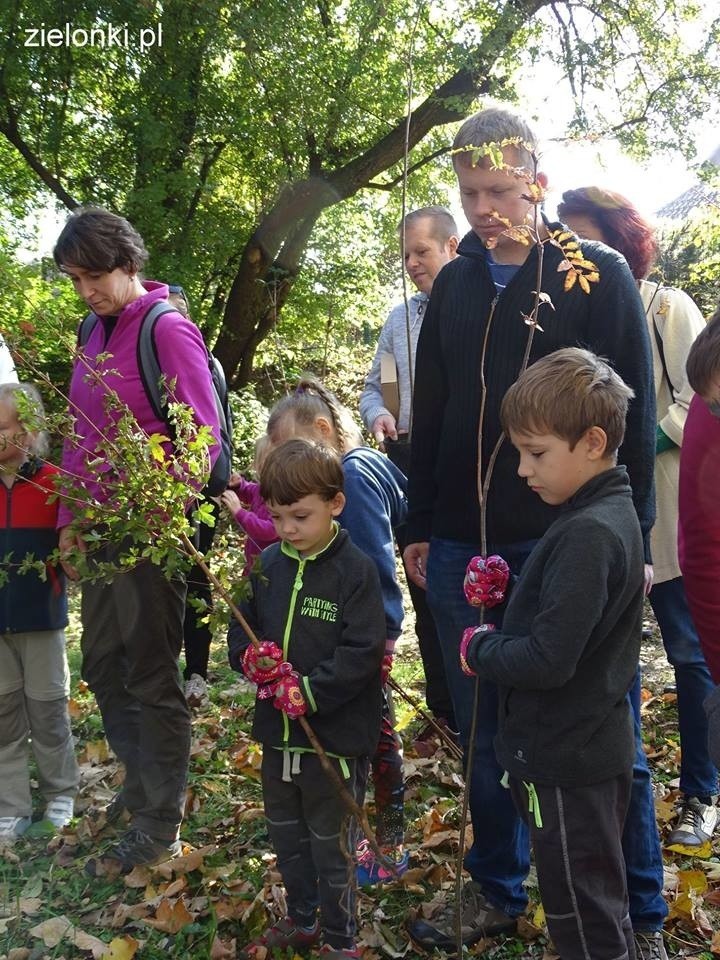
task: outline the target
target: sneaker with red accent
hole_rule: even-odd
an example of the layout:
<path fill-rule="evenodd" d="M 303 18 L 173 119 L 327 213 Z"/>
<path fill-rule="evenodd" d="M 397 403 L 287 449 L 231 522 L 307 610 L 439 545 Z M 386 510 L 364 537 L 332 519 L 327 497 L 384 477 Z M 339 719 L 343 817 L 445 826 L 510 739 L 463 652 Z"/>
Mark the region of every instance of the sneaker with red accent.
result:
<path fill-rule="evenodd" d="M 238 956 L 242 960 L 252 960 L 260 947 L 264 947 L 268 950 L 286 950 L 290 948 L 294 950 L 307 950 L 314 946 L 320 939 L 320 929 L 317 920 L 311 927 L 304 927 L 297 924 L 289 917 L 279 919 L 261 935 L 245 946 Z"/>
<path fill-rule="evenodd" d="M 407 851 L 403 852 L 391 849 L 382 851 L 396 865 L 394 870 L 378 862 L 374 852 L 371 847 L 369 841 L 365 839 L 359 843 L 356 852 L 357 865 L 356 872 L 358 886 L 363 887 L 397 880 L 407 871 L 409 863 L 409 855 Z"/>
<path fill-rule="evenodd" d="M 356 947 L 348 948 L 340 948 L 334 947 L 329 944 L 324 944 L 318 952 L 318 955 L 329 960 L 361 960 L 363 954 L 361 950 Z"/>

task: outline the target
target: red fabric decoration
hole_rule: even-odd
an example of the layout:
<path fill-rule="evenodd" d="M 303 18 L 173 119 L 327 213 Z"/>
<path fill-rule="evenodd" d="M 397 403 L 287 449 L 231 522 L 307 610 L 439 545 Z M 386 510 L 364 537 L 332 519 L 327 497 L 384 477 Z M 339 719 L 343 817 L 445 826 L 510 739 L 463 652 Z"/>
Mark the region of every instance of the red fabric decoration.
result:
<path fill-rule="evenodd" d="M 300 679 L 298 673 L 292 672 L 274 685 L 274 704 L 275 708 L 283 711 L 289 718 L 296 718 L 306 713 L 307 706 L 299 684 Z"/>
<path fill-rule="evenodd" d="M 284 660 L 283 652 L 272 640 L 262 640 L 257 648 L 251 643 L 246 649 L 242 659 L 243 669 L 246 677 L 251 681 L 259 685 L 269 683 L 279 679 L 285 673 L 292 669 L 291 665 Z M 281 669 L 286 665 L 289 669 Z"/>
<path fill-rule="evenodd" d="M 474 556 L 469 562 L 463 584 L 464 593 L 469 604 L 473 606 L 484 606 L 489 608 L 500 604 L 504 599 L 510 573 L 509 567 L 504 559 L 496 554 L 489 557 Z"/>
<path fill-rule="evenodd" d="M 477 674 L 470 666 L 467 659 L 468 649 L 472 641 L 476 636 L 480 636 L 494 630 L 495 624 L 481 624 L 483 625 L 466 628 L 463 632 L 460 645 L 459 654 L 461 669 L 464 674 L 471 677 Z"/>

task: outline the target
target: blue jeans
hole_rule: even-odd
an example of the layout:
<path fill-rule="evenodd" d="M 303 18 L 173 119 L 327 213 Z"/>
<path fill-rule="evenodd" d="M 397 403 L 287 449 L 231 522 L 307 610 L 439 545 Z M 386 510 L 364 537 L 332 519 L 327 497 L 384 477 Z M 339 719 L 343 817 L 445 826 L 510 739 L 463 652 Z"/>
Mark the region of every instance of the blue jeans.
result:
<path fill-rule="evenodd" d="M 651 774 L 642 743 L 640 716 L 641 695 L 640 669 L 628 694 L 633 712 L 636 752 L 631 793 L 622 838 L 622 845 L 625 861 L 629 902 L 629 912 L 635 932 L 651 932 L 660 930 L 669 910 L 662 895 L 663 875 L 663 863 L 655 813 Z"/>
<path fill-rule="evenodd" d="M 473 766 L 470 788 L 470 808 L 474 840 L 465 857 L 465 867 L 492 904 L 511 915 L 519 915 L 528 904 L 523 885 L 529 866 L 529 837 L 527 829 L 516 811 L 509 792 L 499 784 L 503 772 L 496 760 L 493 743 L 497 728 L 497 694 L 495 684 L 480 680 L 477 728 L 473 749 Z M 466 567 L 471 557 L 480 553 L 479 545 L 435 538 L 431 541 L 427 569 L 428 601 L 437 625 L 448 682 L 463 745 L 467 752 L 475 681 L 465 676 L 459 666 L 458 649 L 462 632 L 466 627 L 479 622 L 479 611 L 467 604 L 462 587 Z M 662 859 L 654 813 L 649 771 L 641 743 L 639 723 L 636 718 L 637 761 L 633 771 L 633 787 L 625 835 L 631 834 L 630 853 L 639 859 L 637 866 L 627 862 L 628 848 L 623 837 L 633 926 L 640 930 L 659 929 L 668 910 L 662 895 Z M 528 542 L 509 545 L 490 545 L 488 552 L 504 556 L 514 576 L 518 575 L 534 544 Z M 487 620 L 501 626 L 504 605 L 487 610 Z M 637 894 L 630 886 L 637 883 Z"/>
<path fill-rule="evenodd" d="M 680 788 L 685 795 L 706 798 L 718 792 L 718 772 L 709 757 L 707 746 L 707 721 L 703 707 L 703 700 L 713 691 L 714 687 L 689 610 L 682 579 L 680 577 L 654 585 L 648 598 L 659 626 L 668 660 L 674 668 L 677 690 L 677 705 L 681 751 Z"/>

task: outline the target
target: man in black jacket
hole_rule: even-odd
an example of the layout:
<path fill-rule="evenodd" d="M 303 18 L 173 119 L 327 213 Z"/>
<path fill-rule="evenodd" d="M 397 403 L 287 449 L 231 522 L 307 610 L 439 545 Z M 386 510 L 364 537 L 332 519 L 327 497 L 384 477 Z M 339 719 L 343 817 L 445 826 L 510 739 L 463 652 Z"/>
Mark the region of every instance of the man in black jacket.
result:
<path fill-rule="evenodd" d="M 545 174 L 536 170 L 536 138 L 526 122 L 508 109 L 492 107 L 470 117 L 456 134 L 454 161 L 464 211 L 472 230 L 460 243 L 458 257 L 443 268 L 437 278 L 418 344 L 408 527 L 409 544 L 404 555 L 409 575 L 428 590 L 428 600 L 439 631 L 457 721 L 467 750 L 474 686 L 457 665 L 457 642 L 464 628 L 478 622 L 477 611 L 467 606 L 462 588 L 466 564 L 481 551 L 482 536 L 479 486 L 487 480 L 489 463 L 502 435 L 498 411 L 505 392 L 519 376 L 528 347 L 530 363 L 562 347 L 581 345 L 608 359 L 635 394 L 619 459 L 627 465 L 649 565 L 649 535 L 654 519 L 653 477 L 655 416 L 650 347 L 642 305 L 625 259 L 601 243 L 582 242 L 582 266 L 568 264 L 573 241 L 557 224 L 544 224 L 534 201 L 548 183 Z M 502 774 L 492 749 L 497 722 L 497 693 L 494 684 L 483 681 L 470 791 L 474 842 L 464 862 L 474 882 L 462 907 L 465 943 L 511 929 L 528 901 L 522 886 L 529 864 L 527 832 L 500 781 Z M 625 847 L 632 919 L 642 957 L 664 956 L 659 931 L 667 911 L 662 895 L 662 864 L 647 763 L 639 745 Z M 486 494 L 486 554 L 500 553 L 517 575 L 531 550 L 556 516 L 557 508 L 542 503 L 517 476 L 517 454 L 508 443 L 500 443 Z M 416 919 L 409 928 L 414 939 L 426 947 L 454 944 L 454 916 L 442 914 L 428 922 Z M 537 317 L 532 316 L 538 285 L 542 300 Z M 493 609 L 494 620 L 500 624 L 503 608 Z"/>

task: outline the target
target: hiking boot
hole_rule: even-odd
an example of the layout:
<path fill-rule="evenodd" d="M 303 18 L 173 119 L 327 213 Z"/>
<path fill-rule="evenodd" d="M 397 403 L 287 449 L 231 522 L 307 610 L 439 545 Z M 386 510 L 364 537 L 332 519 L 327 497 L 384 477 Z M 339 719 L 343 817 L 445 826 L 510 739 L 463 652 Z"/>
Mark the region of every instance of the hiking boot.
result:
<path fill-rule="evenodd" d="M 12 843 L 16 839 L 24 834 L 30 826 L 32 822 L 31 817 L 0 817 L 0 843 Z"/>
<path fill-rule="evenodd" d="M 288 948 L 295 950 L 307 950 L 316 944 L 320 938 L 320 929 L 317 920 L 312 926 L 304 927 L 297 924 L 288 916 L 279 920 L 258 937 L 245 946 L 238 956 L 243 960 L 252 960 L 259 947 L 265 947 L 267 952 L 277 949 L 285 952 Z"/>
<path fill-rule="evenodd" d="M 366 838 L 358 845 L 356 853 L 357 864 L 356 873 L 358 886 L 363 887 L 396 880 L 408 870 L 409 856 L 408 852 L 402 852 L 394 850 L 382 851 L 396 865 L 394 870 L 378 862 L 369 842 Z"/>
<path fill-rule="evenodd" d="M 207 685 L 206 680 L 199 674 L 193 673 L 185 684 L 185 695 L 189 706 L 194 707 L 198 707 L 202 706 L 208 702 Z"/>
<path fill-rule="evenodd" d="M 107 825 L 112 825 L 118 823 L 123 816 L 128 812 L 123 800 L 122 792 L 116 794 L 104 809 L 105 821 Z"/>
<path fill-rule="evenodd" d="M 514 932 L 516 928 L 516 919 L 488 902 L 480 885 L 473 880 L 463 886 L 461 904 L 462 944 L 468 946 L 485 937 L 493 937 L 502 934 Z M 425 949 L 456 947 L 456 903 L 447 903 L 441 907 L 429 921 L 418 917 L 407 924 L 408 933 L 414 942 Z"/>
<path fill-rule="evenodd" d="M 710 840 L 717 825 L 718 819 L 718 810 L 714 803 L 706 804 L 695 797 L 684 797 L 680 806 L 677 826 L 670 833 L 667 840 L 667 845 L 680 845 L 692 847 L 698 847 Z"/>
<path fill-rule="evenodd" d="M 642 933 L 634 933 L 634 939 L 636 956 L 636 960 L 668 960 L 668 955 L 665 948 L 663 938 L 662 931 L 650 931 Z"/>
<path fill-rule="evenodd" d="M 49 821 L 59 830 L 68 825 L 74 816 L 74 797 L 67 795 L 60 795 L 51 799 L 48 803 L 45 809 L 43 818 Z"/>
<path fill-rule="evenodd" d="M 98 864 L 105 870 L 125 874 L 129 873 L 137 866 L 152 866 L 180 855 L 182 851 L 179 839 L 170 842 L 153 838 L 136 827 L 128 830 L 117 843 L 100 857 L 88 859 L 84 870 L 91 876 L 96 876 Z"/>
<path fill-rule="evenodd" d="M 361 950 L 356 947 L 348 948 L 340 948 L 334 947 L 329 944 L 324 944 L 318 952 L 319 956 L 326 958 L 326 960 L 361 960 L 363 954 Z"/>

